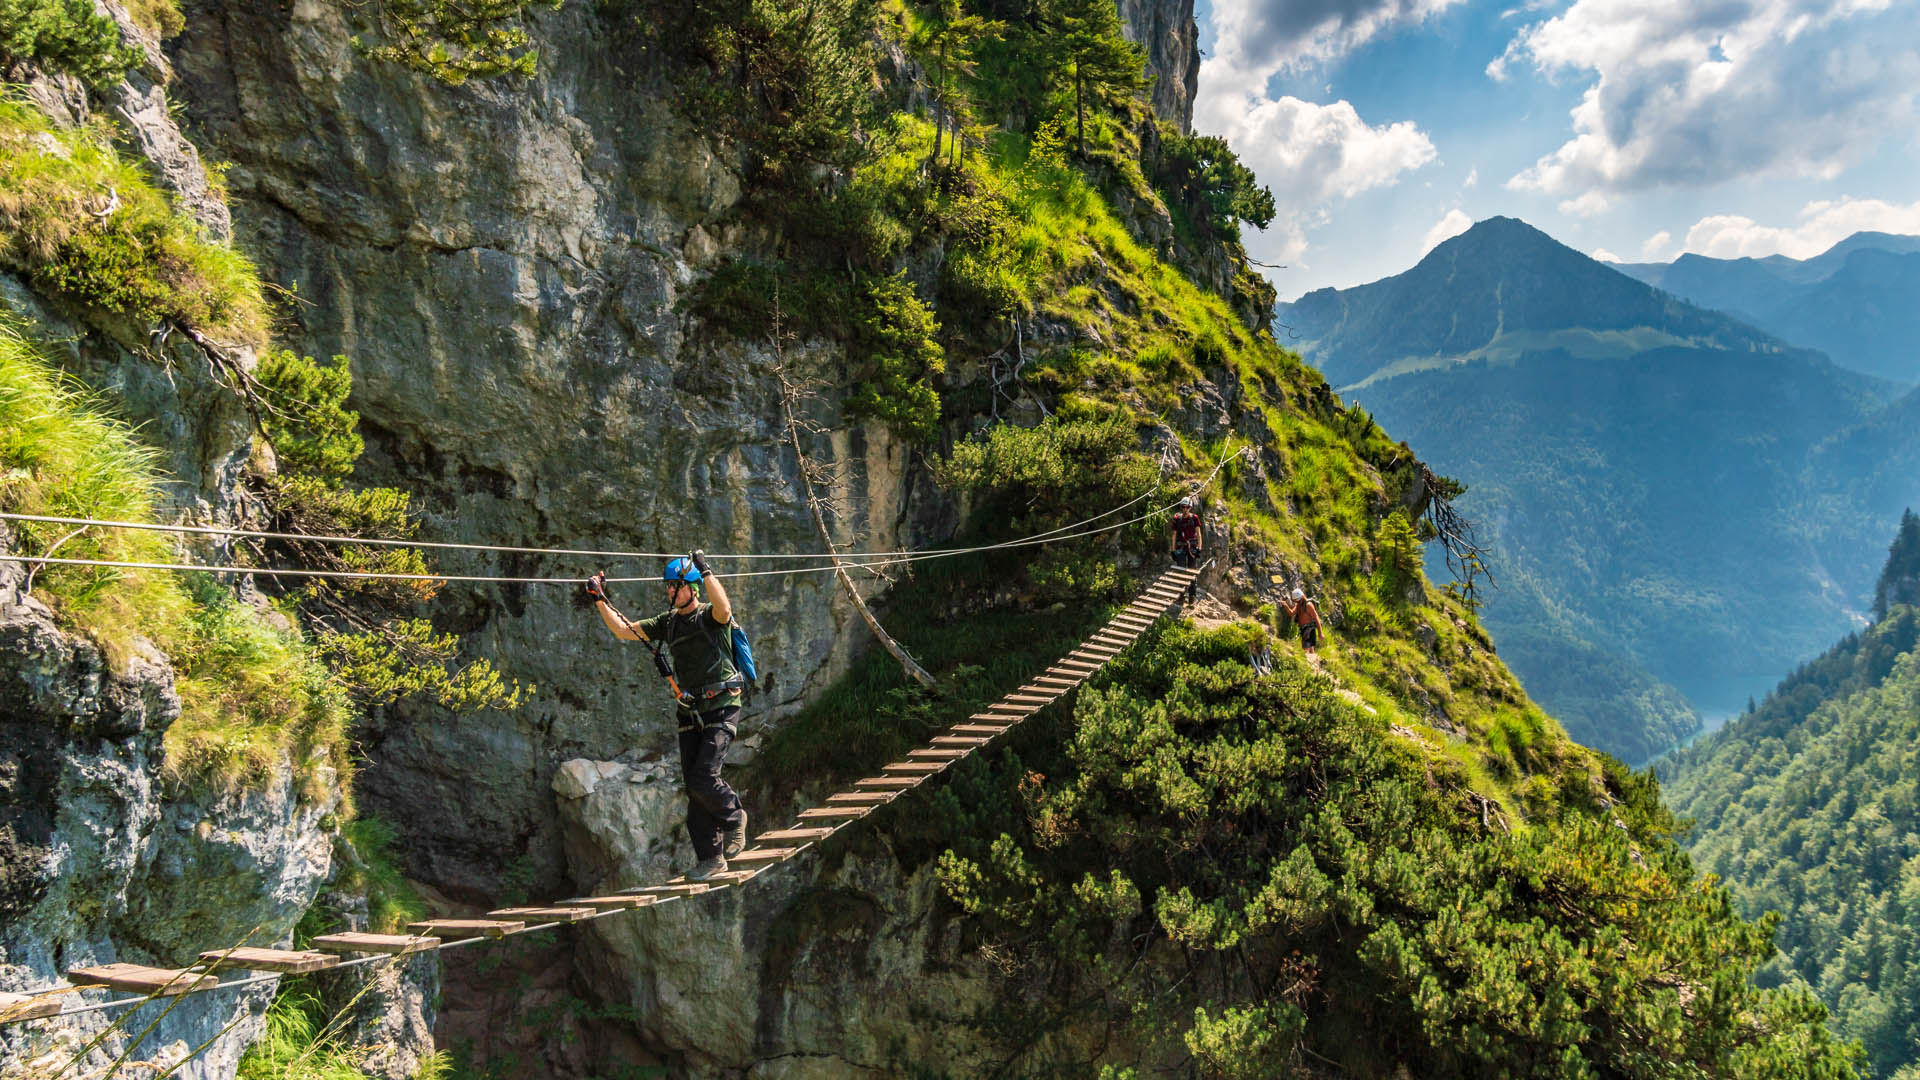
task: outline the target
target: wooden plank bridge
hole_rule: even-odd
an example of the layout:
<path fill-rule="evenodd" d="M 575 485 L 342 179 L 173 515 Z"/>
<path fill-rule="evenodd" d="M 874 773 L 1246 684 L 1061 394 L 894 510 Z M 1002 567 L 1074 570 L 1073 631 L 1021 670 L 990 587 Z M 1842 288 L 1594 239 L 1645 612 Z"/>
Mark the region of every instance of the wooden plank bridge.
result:
<path fill-rule="evenodd" d="M 504 937 L 742 885 L 857 822 L 989 745 L 1033 714 L 1072 691 L 1175 607 L 1200 570 L 1178 567 L 1162 574 L 1133 601 L 1071 652 L 1024 685 L 870 777 L 856 780 L 851 789 L 829 795 L 821 806 L 799 812 L 796 826 L 760 833 L 746 850 L 728 860 L 732 869 L 704 882 L 687 882 L 684 876 L 603 896 L 576 897 L 550 905 L 500 908 L 479 919 L 434 919 L 409 924 L 407 934 L 338 933 L 319 937 L 304 951 L 239 947 L 200 953 L 200 963 L 179 970 L 120 963 L 71 969 L 66 978 L 76 987 L 105 987 L 148 996 L 204 992 L 224 985 L 214 972 L 229 969 L 286 974 L 340 967 L 344 957 L 398 956 L 441 948 L 446 941 Z M 60 1016 L 62 989 L 28 994 L 0 994 L 0 1023 Z"/>

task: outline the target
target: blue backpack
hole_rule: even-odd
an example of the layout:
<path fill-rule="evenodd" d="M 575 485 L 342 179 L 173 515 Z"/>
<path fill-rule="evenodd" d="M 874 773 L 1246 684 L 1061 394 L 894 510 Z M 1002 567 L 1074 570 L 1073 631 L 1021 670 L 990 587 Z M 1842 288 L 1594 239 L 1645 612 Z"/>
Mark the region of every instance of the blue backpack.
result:
<path fill-rule="evenodd" d="M 756 683 L 758 678 L 755 660 L 750 642 L 744 629 L 735 622 L 731 624 L 730 637 L 733 661 L 738 671 L 749 684 Z"/>

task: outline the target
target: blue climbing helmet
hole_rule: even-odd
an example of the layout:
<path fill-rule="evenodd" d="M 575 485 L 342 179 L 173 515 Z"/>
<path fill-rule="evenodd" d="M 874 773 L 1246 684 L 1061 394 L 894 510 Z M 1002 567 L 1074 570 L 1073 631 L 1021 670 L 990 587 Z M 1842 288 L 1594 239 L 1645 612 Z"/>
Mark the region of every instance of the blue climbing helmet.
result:
<path fill-rule="evenodd" d="M 689 557 L 680 557 L 669 561 L 663 573 L 663 581 L 669 584 L 677 582 L 696 583 L 702 581 L 702 576 Z"/>

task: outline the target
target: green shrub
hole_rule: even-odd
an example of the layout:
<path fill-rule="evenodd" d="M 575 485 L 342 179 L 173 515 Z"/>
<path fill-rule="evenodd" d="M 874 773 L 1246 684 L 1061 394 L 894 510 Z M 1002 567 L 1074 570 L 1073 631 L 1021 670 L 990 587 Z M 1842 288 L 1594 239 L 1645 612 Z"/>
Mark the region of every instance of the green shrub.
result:
<path fill-rule="evenodd" d="M 95 90 L 118 82 L 143 59 L 139 48 L 121 44 L 118 27 L 111 18 L 97 12 L 90 0 L 0 0 L 0 64 L 35 62 L 47 70 L 72 74 Z"/>
<path fill-rule="evenodd" d="M 370 45 L 355 35 L 351 44 L 372 59 L 397 63 L 454 87 L 472 79 L 504 75 L 533 76 L 537 62 L 537 51 L 530 48 L 528 35 L 519 24 L 534 5 L 557 11 L 562 0 L 385 0 L 373 8 L 384 44 Z"/>
<path fill-rule="evenodd" d="M 945 370 L 944 350 L 934 336 L 940 331 L 931 307 L 921 299 L 903 273 L 870 282 L 865 299 L 869 309 L 862 319 L 858 339 L 859 355 L 855 371 L 855 384 L 845 407 L 849 419 L 870 418 L 881 420 L 900 436 L 921 441 L 932 435 L 938 424 L 940 406 L 938 394 L 929 379 Z"/>

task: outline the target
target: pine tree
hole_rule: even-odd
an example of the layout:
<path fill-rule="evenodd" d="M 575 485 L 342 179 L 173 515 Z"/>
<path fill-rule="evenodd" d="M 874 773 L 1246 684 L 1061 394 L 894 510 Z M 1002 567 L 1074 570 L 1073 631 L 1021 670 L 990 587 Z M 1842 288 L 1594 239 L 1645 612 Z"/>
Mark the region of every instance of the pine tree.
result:
<path fill-rule="evenodd" d="M 1876 586 L 1873 611 L 1876 622 L 1885 618 L 1892 606 L 1902 604 L 1920 604 L 1920 517 L 1910 508 L 1903 513 L 1898 533 L 1890 547 L 1888 559 Z"/>
<path fill-rule="evenodd" d="M 1054 31 L 1052 48 L 1057 61 L 1056 75 L 1072 87 L 1076 121 L 1076 152 L 1085 157 L 1085 117 L 1089 99 L 1096 105 L 1118 105 L 1143 92 L 1151 81 L 1144 71 L 1145 56 L 1140 47 L 1126 40 L 1121 32 L 1117 6 L 1113 0 L 1052 0 L 1046 20 Z"/>
<path fill-rule="evenodd" d="M 973 75 L 975 50 L 983 42 L 998 38 L 1005 31 L 1005 23 L 975 15 L 964 15 L 959 0 L 940 0 L 935 19 L 915 37 L 915 45 L 930 55 L 934 70 L 933 102 L 935 111 L 935 134 L 928 167 L 940 161 L 943 134 L 950 126 L 955 129 L 955 142 L 960 138 L 959 126 L 966 113 L 958 91 L 949 85 L 951 77 Z"/>

